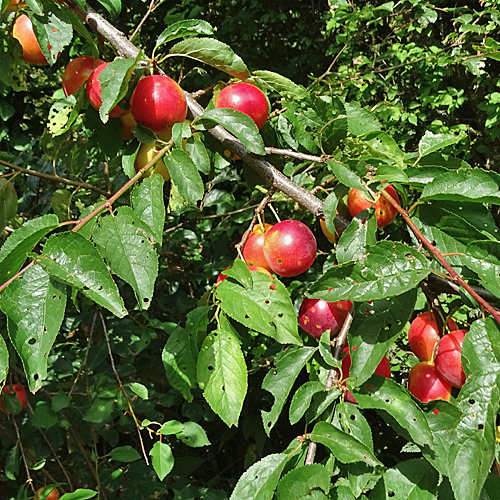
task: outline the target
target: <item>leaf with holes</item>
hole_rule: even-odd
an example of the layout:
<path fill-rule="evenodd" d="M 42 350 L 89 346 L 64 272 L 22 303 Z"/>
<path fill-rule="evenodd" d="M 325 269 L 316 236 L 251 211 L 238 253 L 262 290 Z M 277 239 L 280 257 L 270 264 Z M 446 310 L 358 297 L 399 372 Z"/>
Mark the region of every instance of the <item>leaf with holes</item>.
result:
<path fill-rule="evenodd" d="M 274 397 L 274 403 L 270 411 L 261 411 L 264 428 L 268 436 L 276 423 L 279 417 L 295 381 L 303 368 L 317 350 L 311 347 L 301 347 L 293 346 L 278 354 L 275 359 L 275 367 L 268 372 L 263 381 L 261 388 L 271 393 Z"/>
<path fill-rule="evenodd" d="M 63 320 L 66 306 L 66 286 L 54 280 L 39 266 L 30 266 L 21 277 L 10 284 L 0 299 L 0 307 L 7 316 L 7 325 L 10 339 L 22 361 L 27 378 L 29 389 L 34 392 L 40 388 L 43 381 L 47 376 L 47 363 L 48 355 L 56 338 Z"/>
<path fill-rule="evenodd" d="M 335 427 L 331 424 L 327 422 L 318 422 L 309 437 L 311 441 L 322 444 L 327 447 L 340 462 L 345 463 L 363 462 L 373 466 L 378 466 L 383 464 L 376 458 L 371 449 L 359 441 L 353 436 Z"/>
<path fill-rule="evenodd" d="M 345 300 L 364 301 L 387 298 L 402 294 L 416 287 L 431 271 L 429 262 L 419 251 L 401 243 L 389 241 L 381 241 L 374 245 L 367 247 L 366 252 L 355 261 L 332 267 L 310 287 L 306 295 L 311 298 L 320 298 L 330 302 Z"/>
<path fill-rule="evenodd" d="M 80 291 L 91 300 L 107 309 L 118 317 L 124 317 L 127 313 L 117 287 L 100 255 L 94 245 L 83 236 L 75 232 L 67 232 L 50 236 L 45 245 L 41 256 L 32 255 L 33 259 L 47 272 L 58 281 L 71 286 Z"/>
<path fill-rule="evenodd" d="M 163 236 L 163 230 L 165 222 L 165 207 L 163 195 L 164 183 L 160 175 L 152 175 L 135 186 L 130 195 L 131 204 L 134 211 L 144 224 L 146 224 L 150 229 L 148 233 L 157 247 L 161 247 Z"/>
<path fill-rule="evenodd" d="M 317 464 L 311 464 L 299 466 L 287 473 L 279 482 L 276 492 L 276 500 L 296 500 L 317 499 L 315 495 L 320 488 L 325 494 L 329 492 L 331 485 L 331 472 L 325 465 Z M 327 498 L 323 496 L 319 498 Z"/>
<path fill-rule="evenodd" d="M 211 444 L 208 438 L 204 429 L 198 424 L 194 422 L 186 422 L 183 424 L 183 428 L 180 432 L 176 433 L 177 437 L 186 445 L 192 447 L 200 447 L 207 446 Z"/>
<path fill-rule="evenodd" d="M 200 350 L 197 365 L 197 373 L 199 385 L 204 391 L 203 395 L 213 410 L 228 426 L 237 425 L 248 387 L 246 362 L 237 339 L 237 335 L 227 319 L 221 316 L 218 329 L 210 333 L 205 339 Z"/>
<path fill-rule="evenodd" d="M 417 297 L 417 288 L 392 298 L 360 303 L 356 304 L 356 312 L 351 326 L 348 333 L 351 359 L 349 374 L 352 384 L 359 385 L 363 383 L 372 375 L 391 344 L 394 342 L 412 315 Z"/>
<path fill-rule="evenodd" d="M 373 443 L 373 438 L 370 425 L 357 406 L 347 402 L 342 402 L 337 405 L 334 417 L 333 416 L 332 424 L 339 429 L 353 436 L 367 447 L 373 452 L 374 448 Z"/>
<path fill-rule="evenodd" d="M 117 211 L 116 215 L 101 217 L 94 230 L 93 238 L 102 256 L 106 259 L 111 271 L 130 285 L 134 291 L 139 308 L 144 311 L 149 308 L 153 294 L 155 281 L 158 274 L 158 256 L 152 242 L 149 238 L 149 228 L 145 226 L 130 207 L 120 207 Z"/>
<path fill-rule="evenodd" d="M 38 218 L 28 221 L 10 235 L 0 249 L 0 284 L 2 284 L 13 276 L 20 270 L 28 255 L 35 245 L 39 243 L 41 239 L 58 225 L 58 220 L 56 215 L 48 214 Z"/>
<path fill-rule="evenodd" d="M 251 499 L 260 500 L 271 500 L 283 470 L 289 460 L 290 456 L 284 453 L 277 453 L 265 457 L 250 467 L 240 478 L 231 495 L 230 500 L 247 500 Z"/>
<path fill-rule="evenodd" d="M 266 335 L 283 344 L 303 344 L 298 332 L 297 316 L 286 287 L 278 280 L 263 272 L 251 272 L 253 282 L 252 287 L 242 285 L 231 278 L 227 278 L 218 285 L 215 296 L 220 300 L 222 310 L 229 316 L 247 327 Z"/>

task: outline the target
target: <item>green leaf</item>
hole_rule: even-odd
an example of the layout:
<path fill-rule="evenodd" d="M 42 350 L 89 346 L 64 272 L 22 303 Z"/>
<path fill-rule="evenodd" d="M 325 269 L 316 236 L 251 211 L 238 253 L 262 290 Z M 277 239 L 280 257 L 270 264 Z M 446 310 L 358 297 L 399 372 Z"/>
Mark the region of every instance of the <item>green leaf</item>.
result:
<path fill-rule="evenodd" d="M 308 94 L 307 90 L 303 86 L 295 84 L 293 81 L 279 74 L 270 71 L 262 70 L 252 72 L 254 77 L 256 77 L 264 82 L 269 87 L 276 92 L 287 97 L 288 98 L 296 100 L 301 100 L 307 98 Z"/>
<path fill-rule="evenodd" d="M 479 277 L 482 281 L 481 285 L 496 296 L 500 298 L 500 242 L 496 241 L 474 241 L 467 246 L 466 253 L 462 260 L 468 268 L 477 273 Z"/>
<path fill-rule="evenodd" d="M 272 500 L 275 489 L 284 468 L 289 459 L 289 455 L 282 453 L 275 453 L 267 456 L 251 466 L 240 478 L 231 495 L 230 500 Z"/>
<path fill-rule="evenodd" d="M 152 465 L 160 480 L 163 481 L 173 468 L 174 464 L 174 457 L 171 450 L 170 446 L 168 444 L 161 442 L 156 442 L 150 452 L 150 456 L 152 457 Z"/>
<path fill-rule="evenodd" d="M 156 43 L 156 49 L 163 44 L 179 38 L 188 37 L 199 35 L 212 35 L 215 29 L 206 21 L 195 19 L 187 19 L 173 23 L 166 28 L 159 36 Z"/>
<path fill-rule="evenodd" d="M 88 500 L 93 498 L 98 494 L 95 491 L 87 489 L 77 489 L 77 490 L 73 492 L 67 493 L 61 496 L 59 500 Z"/>
<path fill-rule="evenodd" d="M 336 405 L 335 412 L 332 422 L 334 426 L 353 436 L 373 452 L 373 438 L 370 425 L 356 405 L 348 402 L 341 402 Z"/>
<path fill-rule="evenodd" d="M 0 284 L 4 283 L 18 272 L 27 258 L 28 254 L 32 249 L 45 235 L 58 226 L 58 220 L 56 215 L 48 214 L 41 217 L 27 221 L 23 226 L 10 235 L 0 249 Z"/>
<path fill-rule="evenodd" d="M 71 210 L 70 206 L 71 204 L 72 194 L 69 190 L 65 189 L 58 189 L 53 193 L 51 201 L 51 206 L 53 211 L 61 222 L 67 221 L 71 220 Z"/>
<path fill-rule="evenodd" d="M 145 223 L 150 229 L 150 235 L 156 245 L 161 246 L 163 237 L 163 231 L 165 220 L 165 207 L 163 197 L 163 192 L 164 182 L 160 176 L 152 175 L 135 186 L 131 194 L 131 204 L 133 209 L 144 224 Z"/>
<path fill-rule="evenodd" d="M 373 130 L 375 131 L 368 132 L 359 136 L 359 140 L 363 141 L 365 147 L 368 147 L 370 156 L 374 158 L 391 159 L 399 168 L 392 166 L 394 168 L 399 171 L 398 176 L 401 175 L 406 178 L 402 170 L 404 167 L 404 153 L 399 147 L 396 141 L 387 133 L 379 130 Z M 377 175 L 381 173 L 377 167 Z M 383 164 L 380 168 L 384 168 Z"/>
<path fill-rule="evenodd" d="M 120 13 L 122 9 L 122 7 L 121 0 L 98 0 L 106 9 L 110 15 L 112 19 L 115 19 Z"/>
<path fill-rule="evenodd" d="M 94 302 L 104 307 L 117 316 L 124 317 L 127 313 L 117 288 L 107 268 L 94 245 L 82 235 L 74 232 L 67 232 L 50 236 L 45 245 L 43 256 L 33 256 L 34 260 L 43 267 L 46 272 L 59 281 L 77 289 Z"/>
<path fill-rule="evenodd" d="M 116 461 L 130 463 L 139 460 L 141 456 L 135 449 L 130 446 L 126 445 L 127 446 L 121 446 L 115 448 L 109 452 L 109 458 Z"/>
<path fill-rule="evenodd" d="M 214 108 L 204 113 L 193 122 L 193 126 L 199 130 L 207 130 L 217 125 L 222 126 L 240 140 L 243 145 L 250 151 L 259 155 L 266 155 L 265 148 L 262 138 L 256 125 L 252 118 L 244 113 L 233 109 L 225 108 Z"/>
<path fill-rule="evenodd" d="M 467 202 L 500 204 L 499 181 L 498 174 L 477 168 L 474 169 L 446 172 L 435 177 L 430 183 L 426 184 L 422 192 L 421 200 L 451 200 L 457 202 Z"/>
<path fill-rule="evenodd" d="M 185 422 L 183 425 L 183 429 L 177 433 L 177 437 L 185 444 L 191 447 L 200 447 L 207 446 L 211 444 L 208 438 L 204 429 L 198 424 L 194 422 Z"/>
<path fill-rule="evenodd" d="M 379 375 L 373 375 L 364 386 L 357 391 L 353 391 L 354 396 L 359 404 L 360 408 L 373 408 L 383 410 L 393 417 L 400 426 L 408 432 L 411 438 L 416 444 L 422 445 L 431 445 L 433 442 L 433 437 L 426 418 L 419 406 L 415 403 L 410 395 L 402 386 L 395 382 Z"/>
<path fill-rule="evenodd" d="M 221 303 L 221 308 L 227 315 L 246 326 L 252 329 L 270 337 L 283 344 L 302 344 L 302 340 L 298 333 L 297 316 L 286 287 L 278 280 L 265 273 L 254 271 L 250 273 L 253 281 L 252 286 L 245 286 L 231 278 L 227 278 L 218 285 L 216 292 L 216 297 Z"/>
<path fill-rule="evenodd" d="M 292 425 L 296 424 L 303 416 L 310 406 L 312 398 L 315 394 L 325 391 L 325 385 L 318 381 L 309 381 L 298 388 L 293 397 L 290 404 L 289 415 L 289 420 Z"/>
<path fill-rule="evenodd" d="M 435 134 L 429 131 L 426 131 L 423 138 L 420 140 L 418 148 L 419 150 L 419 155 L 422 157 L 430 154 L 445 148 L 449 146 L 457 143 L 461 141 L 464 137 L 464 135 L 444 134 Z"/>
<path fill-rule="evenodd" d="M 348 121 L 348 130 L 352 135 L 357 136 L 376 130 L 381 130 L 382 127 L 380 123 L 371 112 L 363 108 L 356 102 L 346 103 L 348 102 L 343 101 Z"/>
<path fill-rule="evenodd" d="M 9 369 L 9 354 L 7 346 L 4 339 L 2 335 L 0 335 L 0 388 L 2 388 L 6 380 Z M 1 305 L 1 299 L 0 301 L 0 307 Z"/>
<path fill-rule="evenodd" d="M 423 255 L 415 249 L 398 242 L 380 241 L 375 245 L 368 247 L 366 253 L 355 261 L 332 267 L 310 287 L 307 296 L 313 298 L 319 298 L 332 302 L 343 300 L 362 301 L 375 300 L 399 295 L 416 287 L 420 281 L 430 273 L 430 265 Z"/>
<path fill-rule="evenodd" d="M 53 279 L 39 266 L 31 266 L 25 272 L 22 278 L 11 283 L 0 299 L 0 306 L 6 315 L 9 336 L 21 359 L 27 377 L 29 389 L 34 392 L 42 386 L 43 381 L 47 376 L 47 365 L 48 355 L 56 338 L 63 320 L 66 306 L 66 286 L 59 283 Z"/>
<path fill-rule="evenodd" d="M 9 220 L 13 218 L 17 213 L 18 200 L 16 191 L 12 183 L 7 180 L 3 178 L 0 178 L 0 231 L 4 231 L 3 230 Z"/>
<path fill-rule="evenodd" d="M 325 465 L 317 464 L 310 464 L 297 467 L 286 474 L 279 482 L 276 492 L 275 500 L 305 500 L 312 497 L 308 496 L 319 488 L 325 493 L 329 492 L 331 485 L 331 473 Z"/>
<path fill-rule="evenodd" d="M 353 383 L 359 385 L 363 383 L 372 375 L 391 344 L 395 341 L 406 324 L 411 318 L 417 298 L 417 287 L 405 293 L 395 297 L 356 304 L 356 313 L 349 331 L 349 341 L 351 360 L 352 364 L 349 373 Z"/>
<path fill-rule="evenodd" d="M 145 310 L 149 309 L 154 291 L 154 286 L 158 273 L 158 257 L 153 243 L 149 238 L 148 227 L 143 225 L 141 221 L 129 207 L 120 207 L 114 217 L 110 215 L 100 218 L 93 232 L 93 239 L 98 247 L 101 254 L 106 260 L 112 272 L 116 274 L 133 288 L 139 308 Z"/>
<path fill-rule="evenodd" d="M 337 264 L 341 264 L 358 259 L 365 253 L 366 247 L 376 244 L 377 222 L 372 209 L 370 218 L 366 218 L 360 214 L 355 217 L 339 238 L 336 249 Z"/>
<path fill-rule="evenodd" d="M 102 70 L 98 77 L 102 90 L 101 94 L 102 104 L 99 110 L 99 115 L 103 123 L 107 122 L 109 118 L 109 113 L 126 95 L 128 88 L 128 82 L 132 74 L 137 61 L 140 57 L 141 53 L 134 59 L 118 59 L 111 62 Z"/>
<path fill-rule="evenodd" d="M 171 153 L 164 156 L 163 159 L 171 177 L 172 182 L 178 190 L 179 194 L 188 202 L 194 203 L 202 198 L 204 193 L 204 185 L 195 163 L 185 151 L 178 149 L 174 149 Z"/>
<path fill-rule="evenodd" d="M 130 389 L 142 399 L 144 400 L 148 400 L 149 399 L 147 387 L 137 382 L 133 382 L 129 384 Z"/>
<path fill-rule="evenodd" d="M 467 379 L 457 398 L 457 407 L 463 413 L 456 427 L 457 441 L 450 446 L 448 457 L 449 465 L 449 478 L 456 497 L 474 499 L 478 498 L 485 480 L 489 473 L 495 454 L 495 435 L 496 415 L 500 398 L 500 329 L 493 319 L 488 318 L 484 320 L 478 320 L 473 323 L 463 342 L 462 353 L 463 366 Z"/>
<path fill-rule="evenodd" d="M 311 441 L 322 444 L 327 447 L 340 462 L 345 463 L 363 462 L 369 465 L 374 466 L 382 465 L 375 456 L 370 448 L 369 448 L 349 434 L 335 427 L 331 424 L 327 422 L 318 422 L 309 437 Z"/>
<path fill-rule="evenodd" d="M 163 435 L 167 435 L 178 434 L 183 430 L 184 426 L 185 425 L 176 420 L 172 420 L 167 422 L 162 425 L 158 432 Z"/>
<path fill-rule="evenodd" d="M 268 391 L 274 396 L 274 403 L 270 411 L 261 411 L 264 428 L 268 436 L 276 423 L 281 413 L 293 385 L 299 374 L 305 365 L 313 355 L 316 349 L 311 347 L 304 347 L 292 346 L 275 357 L 275 367 L 268 372 L 263 381 L 262 385 L 262 389 Z"/>
<path fill-rule="evenodd" d="M 111 416 L 115 408 L 116 404 L 115 398 L 106 398 L 96 397 L 93 402 L 91 407 L 84 413 L 83 419 L 87 422 L 97 424 L 102 424 L 106 422 Z"/>
<path fill-rule="evenodd" d="M 162 354 L 162 359 L 164 366 L 167 379 L 172 386 L 180 392 L 187 401 L 191 402 L 193 398 L 191 391 L 195 386 L 197 382 L 196 369 L 196 364 L 198 356 L 195 337 L 191 333 L 176 325 L 174 331 L 170 334 Z"/>
<path fill-rule="evenodd" d="M 237 426 L 243 403 L 248 388 L 247 371 L 244 357 L 235 332 L 227 319 L 221 317 L 218 329 L 210 333 L 205 339 L 200 350 L 197 365 L 197 374 L 200 387 L 204 390 L 203 395 L 213 410 L 229 427 L 233 425 Z"/>
<path fill-rule="evenodd" d="M 338 181 L 348 187 L 360 190 L 367 193 L 367 191 L 363 184 L 362 179 L 356 174 L 349 169 L 343 164 L 333 160 L 328 160 L 327 164 L 331 172 L 334 174 Z"/>
<path fill-rule="evenodd" d="M 12 481 L 16 480 L 19 473 L 19 469 L 21 462 L 21 456 L 19 448 L 17 444 L 6 454 L 5 459 L 4 472 L 7 478 Z M 5 447 L 4 452 L 5 454 Z"/>
<path fill-rule="evenodd" d="M 234 77 L 243 80 L 249 77 L 249 71 L 242 59 L 237 55 L 233 51 L 229 46 L 224 43 L 214 39 L 202 38 L 189 38 L 174 45 L 170 50 L 170 55 L 185 56 L 214 67 L 229 74 Z"/>
<path fill-rule="evenodd" d="M 203 143 L 197 135 L 192 136 L 186 141 L 185 148 L 186 151 L 189 155 L 199 171 L 207 175 L 210 173 L 211 167 L 210 158 L 206 148 Z"/>
<path fill-rule="evenodd" d="M 382 498 L 402 498 L 410 500 L 436 500 L 436 495 L 435 497 L 439 476 L 438 472 L 423 458 L 406 460 L 398 464 L 393 468 L 387 470 L 383 476 L 383 480 L 385 496 Z"/>
<path fill-rule="evenodd" d="M 33 27 L 42 52 L 50 65 L 54 64 L 65 47 L 70 44 L 73 38 L 73 26 L 66 12 L 62 9 L 58 9 L 50 6 L 50 10 L 47 10 L 44 16 L 32 15 L 30 17 L 32 21 Z"/>
<path fill-rule="evenodd" d="M 336 235 L 336 228 L 334 222 L 339 201 L 339 198 L 336 192 L 332 191 L 325 200 L 323 204 L 323 210 L 327 229 L 333 234 Z"/>

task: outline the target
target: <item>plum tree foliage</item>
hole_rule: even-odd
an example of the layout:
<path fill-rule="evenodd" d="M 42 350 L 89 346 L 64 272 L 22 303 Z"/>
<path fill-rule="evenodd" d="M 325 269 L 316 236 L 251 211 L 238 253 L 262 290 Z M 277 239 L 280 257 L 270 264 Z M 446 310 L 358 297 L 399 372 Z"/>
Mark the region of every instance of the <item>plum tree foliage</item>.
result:
<path fill-rule="evenodd" d="M 474 7 L 413 0 L 398 2 L 286 2 L 286 6 L 249 0 L 167 2 L 163 1 L 77 0 L 2 0 L 0 68 L 0 384 L 29 389 L 26 406 L 13 394 L 1 393 L 10 412 L 0 413 L 0 498 L 21 500 L 54 489 L 62 500 L 156 498 L 221 500 L 426 498 L 475 500 L 497 497 L 500 490 L 499 404 L 500 400 L 500 234 L 497 223 L 500 203 L 497 146 L 499 106 L 500 14 L 493 0 Z M 411 320 L 431 311 L 435 338 L 443 338 L 452 324 L 466 333 L 452 361 L 463 369 L 459 383 L 439 399 L 430 397 L 422 373 L 433 372 L 434 341 L 427 341 L 424 369 L 407 344 Z M 246 113 L 215 104 L 222 89 L 239 82 L 262 96 L 260 128 Z M 299 307 L 313 299 L 348 305 L 329 327 L 323 314 L 318 335 L 308 335 L 298 324 Z M 83 56 L 107 62 L 87 85 L 75 76 L 75 93 L 62 90 L 62 77 L 70 61 Z M 294 264 L 294 272 L 257 272 L 243 261 L 247 239 L 254 235 L 280 267 Z M 30 64 L 12 30 L 16 17 L 27 15 L 46 65 Z M 148 95 L 157 81 L 169 81 L 161 101 L 182 107 L 171 121 Z M 349 213 L 349 191 L 359 189 L 364 209 Z M 307 237 L 292 241 L 288 226 L 307 228 Z M 95 110 L 86 95 L 97 88 L 100 101 Z M 378 206 L 391 213 L 390 220 L 377 223 Z M 311 310 L 307 320 L 316 321 L 319 315 Z"/>

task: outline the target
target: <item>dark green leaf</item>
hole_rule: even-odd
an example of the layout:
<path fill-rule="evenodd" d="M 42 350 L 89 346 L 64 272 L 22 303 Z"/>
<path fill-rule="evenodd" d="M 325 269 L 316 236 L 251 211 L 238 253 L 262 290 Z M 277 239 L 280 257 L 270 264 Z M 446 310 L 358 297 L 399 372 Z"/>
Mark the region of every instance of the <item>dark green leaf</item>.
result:
<path fill-rule="evenodd" d="M 279 417 L 295 381 L 302 369 L 312 356 L 317 349 L 310 347 L 300 347 L 294 346 L 287 349 L 275 358 L 275 367 L 268 372 L 263 381 L 262 385 L 262 389 L 266 390 L 274 396 L 274 403 L 270 411 L 261 411 L 264 428 L 268 436 L 276 423 Z"/>
<path fill-rule="evenodd" d="M 19 271 L 26 260 L 28 254 L 32 249 L 47 233 L 56 228 L 58 224 L 58 220 L 55 215 L 49 214 L 41 217 L 28 221 L 18 229 L 8 238 L 0 249 L 0 284 L 2 284 L 13 276 Z"/>
<path fill-rule="evenodd" d="M 216 291 L 216 297 L 220 300 L 222 309 L 226 314 L 246 326 L 272 338 L 283 344 L 302 344 L 302 340 L 298 333 L 297 316 L 288 292 L 283 284 L 278 280 L 265 273 L 254 271 L 250 273 L 253 281 L 252 287 L 247 287 L 229 278 L 220 283 Z"/>
<path fill-rule="evenodd" d="M 244 146 L 250 151 L 259 155 L 266 155 L 265 148 L 262 138 L 256 125 L 252 118 L 244 113 L 233 109 L 225 108 L 214 108 L 206 112 L 193 122 L 194 127 L 200 130 L 207 130 L 217 125 L 221 125 L 241 141 Z"/>
<path fill-rule="evenodd" d="M 244 357 L 236 337 L 236 333 L 227 319 L 221 317 L 218 329 L 212 332 L 206 337 L 200 350 L 197 365 L 197 375 L 200 387 L 204 390 L 203 395 L 213 410 L 228 426 L 237 425 L 248 387 L 247 370 Z"/>
<path fill-rule="evenodd" d="M 122 446 L 115 448 L 109 452 L 109 458 L 116 461 L 130 463 L 139 460 L 141 457 L 137 450 L 128 445 Z"/>
<path fill-rule="evenodd" d="M 276 492 L 275 500 L 302 500 L 311 499 L 309 495 L 319 488 L 325 493 L 329 492 L 331 484 L 331 473 L 324 465 L 318 464 L 305 465 L 300 466 L 287 473 L 279 482 Z"/>
<path fill-rule="evenodd" d="M 171 153 L 164 156 L 163 159 L 171 176 L 172 182 L 176 187 L 180 195 L 188 202 L 194 203 L 202 198 L 204 193 L 204 186 L 201 177 L 195 164 L 188 154 L 184 150 L 175 149 Z"/>
<path fill-rule="evenodd" d="M 3 230 L 9 220 L 13 218 L 17 213 L 18 200 L 16 191 L 12 183 L 4 178 L 0 178 L 0 231 L 4 231 Z"/>
<path fill-rule="evenodd" d="M 16 280 L 10 284 L 0 299 L 0 306 L 6 315 L 9 336 L 21 359 L 27 377 L 29 389 L 34 392 L 42 386 L 43 381 L 47 376 L 47 365 L 48 355 L 56 338 L 63 320 L 66 306 L 66 286 L 59 283 L 53 279 L 39 266 L 31 266 L 25 272 L 22 278 Z"/>
<path fill-rule="evenodd" d="M 209 174 L 211 167 L 210 158 L 204 144 L 197 136 L 198 135 L 194 135 L 188 139 L 185 145 L 186 152 L 187 152 L 200 172 L 205 174 Z"/>
<path fill-rule="evenodd" d="M 174 55 L 185 56 L 199 61 L 214 67 L 229 74 L 244 81 L 249 75 L 248 69 L 242 59 L 237 55 L 233 51 L 229 46 L 224 43 L 214 39 L 202 38 L 190 38 L 176 44 L 171 48 L 169 54 Z"/>
<path fill-rule="evenodd" d="M 372 433 L 370 425 L 357 406 L 349 402 L 342 402 L 337 404 L 332 422 L 334 426 L 353 436 L 373 452 L 374 447 Z"/>
<path fill-rule="evenodd" d="M 106 9 L 110 15 L 112 19 L 116 18 L 120 13 L 122 8 L 121 0 L 98 0 Z"/>
<path fill-rule="evenodd" d="M 322 444 L 328 448 L 340 462 L 345 463 L 363 462 L 372 466 L 383 465 L 378 460 L 370 449 L 348 433 L 341 430 L 335 427 L 331 424 L 327 422 L 318 422 L 315 426 L 310 436 L 311 441 Z"/>
<path fill-rule="evenodd" d="M 428 275 L 430 271 L 429 263 L 421 253 L 412 248 L 397 242 L 381 241 L 375 245 L 368 247 L 366 253 L 355 261 L 332 267 L 310 287 L 307 296 L 313 298 L 320 298 L 332 302 L 343 300 L 364 301 L 387 298 L 401 294 L 416 287 L 420 281 Z"/>
<path fill-rule="evenodd" d="M 44 247 L 44 252 L 42 256 L 33 256 L 34 260 L 43 267 L 45 271 L 57 280 L 73 287 L 80 291 L 90 299 L 100 305 L 106 308 L 118 317 L 124 317 L 127 313 L 117 287 L 97 250 L 92 243 L 80 234 L 73 232 L 68 232 L 50 236 Z"/>
<path fill-rule="evenodd" d="M 170 446 L 168 444 L 157 441 L 153 446 L 150 452 L 150 456 L 152 457 L 152 465 L 160 480 L 163 481 L 173 468 L 174 464 L 174 457 L 171 450 Z"/>
<path fill-rule="evenodd" d="M 310 406 L 313 395 L 317 393 L 325 390 L 325 385 L 318 381 L 309 381 L 298 388 L 291 401 L 289 412 L 289 420 L 292 425 L 296 424 L 303 416 Z"/>
<path fill-rule="evenodd" d="M 467 267 L 477 273 L 482 281 L 482 286 L 500 298 L 500 242 L 496 241 L 475 241 L 467 245 L 466 254 L 463 258 L 463 261 Z"/>

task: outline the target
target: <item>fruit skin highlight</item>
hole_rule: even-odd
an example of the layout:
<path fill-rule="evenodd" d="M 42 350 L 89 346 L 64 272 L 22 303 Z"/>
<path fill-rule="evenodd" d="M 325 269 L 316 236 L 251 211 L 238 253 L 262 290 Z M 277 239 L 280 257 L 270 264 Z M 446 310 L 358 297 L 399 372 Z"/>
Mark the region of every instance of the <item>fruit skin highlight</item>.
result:
<path fill-rule="evenodd" d="M 130 103 L 132 114 L 137 123 L 147 127 L 157 134 L 168 132 L 175 123 L 183 122 L 186 118 L 187 114 L 187 102 L 183 90 L 175 81 L 168 77 L 161 75 L 151 75 L 140 79 L 132 95 Z"/>
<path fill-rule="evenodd" d="M 390 223 L 396 216 L 398 212 L 383 196 L 380 196 L 378 200 L 374 203 L 366 198 L 361 190 L 351 189 L 349 192 L 347 200 L 347 207 L 352 217 L 355 217 L 360 212 L 373 206 L 375 210 L 375 215 L 378 227 L 382 227 Z M 397 192 L 393 186 L 390 184 L 384 189 L 399 205 L 399 198 Z"/>
<path fill-rule="evenodd" d="M 409 375 L 409 382 L 408 389 L 411 394 L 424 403 L 439 399 L 449 401 L 451 393 L 451 385 L 446 381 L 440 377 L 434 364 L 428 361 L 421 361 L 412 368 Z"/>
<path fill-rule="evenodd" d="M 265 95 L 260 89 L 249 83 L 243 82 L 226 86 L 221 90 L 216 99 L 215 107 L 219 109 L 233 109 L 241 112 L 252 118 L 259 130 L 264 126 L 267 120 L 269 112 L 269 104 Z"/>
<path fill-rule="evenodd" d="M 343 301 L 334 303 L 325 301 L 322 299 L 316 299 L 304 298 L 300 307 L 298 316 L 300 325 L 303 330 L 314 338 L 319 339 L 325 330 L 331 330 L 331 336 L 336 335 L 341 328 L 352 305 L 351 301 Z"/>
<path fill-rule="evenodd" d="M 286 220 L 276 224 L 268 231 L 264 240 L 264 253 L 266 260 L 273 271 L 280 276 L 289 277 L 295 276 L 307 270 L 315 260 L 317 249 L 316 239 L 311 231 L 304 223 L 294 220 Z"/>

